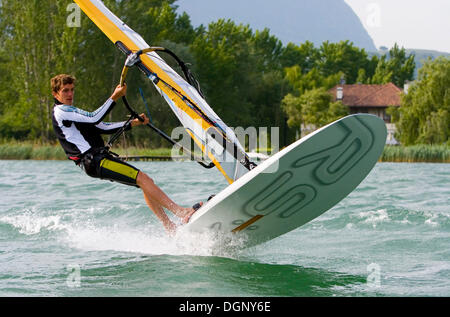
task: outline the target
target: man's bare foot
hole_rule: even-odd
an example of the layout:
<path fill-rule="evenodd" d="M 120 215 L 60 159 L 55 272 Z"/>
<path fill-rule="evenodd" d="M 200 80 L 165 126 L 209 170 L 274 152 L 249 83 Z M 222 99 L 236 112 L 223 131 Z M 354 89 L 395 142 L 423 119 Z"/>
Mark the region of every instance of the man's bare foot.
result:
<path fill-rule="evenodd" d="M 192 208 L 179 207 L 173 211 L 176 216 L 180 218 L 183 218 L 187 215 L 192 211 Z"/>
<path fill-rule="evenodd" d="M 176 211 L 174 211 L 175 215 L 178 217 L 183 219 L 184 218 L 187 216 L 192 214 L 193 212 L 193 211 L 195 212 L 192 207 L 191 208 L 181 207 Z M 203 204 L 203 202 L 199 202 L 200 206 L 204 205 Z"/>
<path fill-rule="evenodd" d="M 196 210 L 193 208 L 189 208 L 188 207 L 189 211 L 182 219 L 182 223 L 184 224 L 188 223 L 191 217 L 198 209 Z M 204 205 L 203 204 L 203 202 L 199 202 L 200 206 Z"/>

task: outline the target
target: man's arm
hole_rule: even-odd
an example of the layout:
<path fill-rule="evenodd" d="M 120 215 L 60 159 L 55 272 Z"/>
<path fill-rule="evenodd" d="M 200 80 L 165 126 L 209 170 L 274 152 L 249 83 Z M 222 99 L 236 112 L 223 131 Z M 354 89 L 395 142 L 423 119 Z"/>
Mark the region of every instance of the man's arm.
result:
<path fill-rule="evenodd" d="M 122 86 L 118 85 L 115 90 L 109 99 L 100 107 L 96 110 L 92 112 L 85 111 L 80 109 L 73 106 L 64 106 L 58 108 L 61 110 L 54 114 L 62 121 L 68 121 L 85 123 L 98 124 L 103 120 L 108 113 L 112 110 L 115 105 L 117 100 L 126 94 L 126 86 Z"/>
<path fill-rule="evenodd" d="M 126 121 L 120 122 L 111 123 L 101 121 L 103 122 L 101 122 L 94 126 L 101 131 L 98 131 L 102 134 L 113 134 L 120 130 L 126 123 Z M 125 130 L 126 131 L 131 129 L 131 128 L 130 124 Z"/>
<path fill-rule="evenodd" d="M 112 134 L 116 132 L 123 127 L 126 122 L 127 121 L 123 121 L 123 122 L 110 123 L 106 122 L 101 122 L 96 125 L 97 128 L 100 129 L 102 134 Z M 132 127 L 149 123 L 149 120 L 144 113 L 140 114 L 140 116 L 145 120 L 142 122 L 138 119 L 133 119 L 130 124 L 126 129 L 125 131 L 129 130 Z"/>

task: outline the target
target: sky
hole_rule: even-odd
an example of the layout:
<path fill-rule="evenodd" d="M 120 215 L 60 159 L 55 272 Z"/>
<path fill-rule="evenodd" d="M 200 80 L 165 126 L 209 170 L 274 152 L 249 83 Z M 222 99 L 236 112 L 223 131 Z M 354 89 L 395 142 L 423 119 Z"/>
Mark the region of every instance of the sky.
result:
<path fill-rule="evenodd" d="M 412 49 L 422 49 L 435 50 L 450 53 L 450 0 L 345 0 L 346 3 L 351 6 L 374 41 L 377 48 L 384 46 L 390 48 L 396 43 L 401 47 Z"/>

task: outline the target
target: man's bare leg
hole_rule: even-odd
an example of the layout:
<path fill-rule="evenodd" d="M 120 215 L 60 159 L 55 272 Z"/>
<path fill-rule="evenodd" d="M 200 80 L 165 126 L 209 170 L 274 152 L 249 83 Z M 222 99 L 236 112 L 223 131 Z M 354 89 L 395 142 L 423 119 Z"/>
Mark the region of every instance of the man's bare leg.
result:
<path fill-rule="evenodd" d="M 186 223 L 195 211 L 193 208 L 185 208 L 178 205 L 169 198 L 153 181 L 149 176 L 142 172 L 139 172 L 137 179 L 137 185 L 141 188 L 143 192 L 148 205 L 156 213 L 159 219 L 158 213 L 159 209 L 166 208 L 171 211 L 180 218 L 182 218 L 184 223 Z M 154 210 L 151 206 L 155 206 Z"/>
<path fill-rule="evenodd" d="M 162 222 L 164 227 L 169 235 L 170 235 L 174 234 L 176 230 L 176 226 L 168 217 L 161 206 L 150 199 L 144 192 L 144 197 L 149 208 L 154 212 L 158 219 Z"/>

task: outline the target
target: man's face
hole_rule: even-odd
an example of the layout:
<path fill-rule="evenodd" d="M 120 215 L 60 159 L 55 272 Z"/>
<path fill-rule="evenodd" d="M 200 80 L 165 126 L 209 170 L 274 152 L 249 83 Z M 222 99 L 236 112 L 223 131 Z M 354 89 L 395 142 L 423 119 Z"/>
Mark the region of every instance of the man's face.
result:
<path fill-rule="evenodd" d="M 57 93 L 53 92 L 52 91 L 53 96 L 60 102 L 67 105 L 72 105 L 74 96 L 74 84 L 65 84 Z"/>

